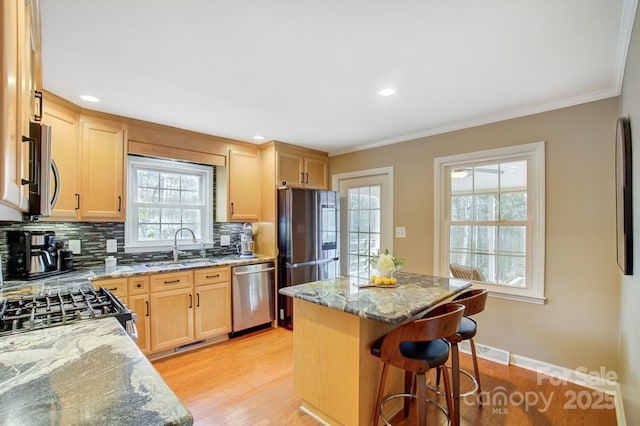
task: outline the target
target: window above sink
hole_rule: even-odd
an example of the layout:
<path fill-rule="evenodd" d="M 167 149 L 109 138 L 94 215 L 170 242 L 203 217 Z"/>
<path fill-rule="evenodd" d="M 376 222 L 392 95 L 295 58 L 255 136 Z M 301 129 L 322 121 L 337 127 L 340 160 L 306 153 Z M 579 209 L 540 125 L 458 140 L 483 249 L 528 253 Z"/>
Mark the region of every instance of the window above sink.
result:
<path fill-rule="evenodd" d="M 127 219 L 125 225 L 125 250 L 128 252 L 172 250 L 174 243 L 174 235 L 179 228 L 186 227 L 192 230 L 199 241 L 212 242 L 213 204 L 212 200 L 213 188 L 213 167 L 185 162 L 128 155 L 128 182 Z M 180 249 L 192 249 L 199 248 L 199 244 L 194 244 L 189 233 L 185 232 L 178 235 L 178 240 L 189 239 L 180 244 Z"/>

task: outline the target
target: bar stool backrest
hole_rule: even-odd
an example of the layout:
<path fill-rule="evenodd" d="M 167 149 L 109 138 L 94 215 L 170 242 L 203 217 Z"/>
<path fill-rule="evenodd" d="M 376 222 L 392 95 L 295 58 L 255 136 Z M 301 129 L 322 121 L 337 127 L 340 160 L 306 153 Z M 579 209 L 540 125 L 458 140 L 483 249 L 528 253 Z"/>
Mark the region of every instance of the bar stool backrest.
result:
<path fill-rule="evenodd" d="M 453 299 L 451 303 L 463 304 L 465 308 L 464 316 L 467 317 L 482 312 L 485 308 L 488 293 L 488 289 L 474 289 L 463 292 Z"/>
<path fill-rule="evenodd" d="M 381 359 L 396 367 L 415 372 L 425 372 L 430 368 L 422 361 L 404 357 L 400 351 L 400 344 L 406 341 L 417 342 L 421 341 L 425 342 L 453 336 L 456 334 L 465 310 L 465 306 L 461 304 L 451 303 L 442 306 L 435 316 L 428 316 L 400 326 L 386 335 L 382 344 L 381 351 Z"/>

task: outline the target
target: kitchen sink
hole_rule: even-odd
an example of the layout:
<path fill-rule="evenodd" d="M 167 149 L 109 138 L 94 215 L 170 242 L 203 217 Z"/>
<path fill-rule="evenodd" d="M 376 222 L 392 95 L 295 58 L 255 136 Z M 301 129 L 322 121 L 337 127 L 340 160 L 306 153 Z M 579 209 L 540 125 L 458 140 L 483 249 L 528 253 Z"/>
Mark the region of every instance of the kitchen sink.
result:
<path fill-rule="evenodd" d="M 207 260 L 196 259 L 192 259 L 176 263 L 168 261 L 162 261 L 154 262 L 143 264 L 143 266 L 151 268 L 175 268 L 188 267 L 209 266 L 213 264 L 213 263 Z"/>

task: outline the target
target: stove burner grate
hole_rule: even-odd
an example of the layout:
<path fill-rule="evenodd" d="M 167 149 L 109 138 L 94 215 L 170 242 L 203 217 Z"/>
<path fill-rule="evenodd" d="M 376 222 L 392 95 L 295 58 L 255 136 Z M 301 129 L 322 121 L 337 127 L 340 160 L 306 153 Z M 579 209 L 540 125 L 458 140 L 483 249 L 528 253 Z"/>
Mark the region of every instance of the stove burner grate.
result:
<path fill-rule="evenodd" d="M 49 294 L 25 297 L 11 298 L 4 299 L 0 305 L 0 335 L 34 330 L 72 323 L 80 320 L 95 319 L 113 316 L 117 317 L 123 325 L 132 319 L 132 314 L 121 302 L 106 289 L 101 288 L 97 290 L 56 291 Z"/>

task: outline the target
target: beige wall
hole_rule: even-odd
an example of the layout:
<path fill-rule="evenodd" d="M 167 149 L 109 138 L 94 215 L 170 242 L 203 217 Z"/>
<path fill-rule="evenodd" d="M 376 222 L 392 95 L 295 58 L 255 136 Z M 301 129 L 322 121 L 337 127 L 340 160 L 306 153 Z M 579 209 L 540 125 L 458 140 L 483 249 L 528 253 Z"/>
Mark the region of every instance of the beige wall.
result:
<path fill-rule="evenodd" d="M 640 270 L 640 214 L 640 150 L 640 95 L 640 7 L 636 12 L 631 44 L 628 54 L 621 100 L 621 116 L 630 116 L 632 139 L 636 138 L 633 148 L 633 208 L 635 221 L 634 226 L 634 276 L 620 276 L 621 283 L 620 336 L 620 380 L 623 392 L 627 425 L 640 425 Z"/>
<path fill-rule="evenodd" d="M 441 156 L 546 140 L 546 277 L 545 284 L 547 304 L 541 305 L 491 298 L 484 313 L 479 315 L 479 342 L 524 356 L 573 369 L 581 367 L 597 370 L 601 367 L 616 372 L 618 368 L 618 342 L 620 290 L 615 254 L 615 214 L 614 169 L 615 124 L 618 113 L 618 97 L 578 106 L 338 156 L 330 157 L 330 174 L 334 174 L 385 166 L 394 166 L 394 225 L 407 227 L 407 239 L 394 239 L 394 251 L 407 259 L 405 269 L 412 272 L 433 273 L 433 158 Z"/>

